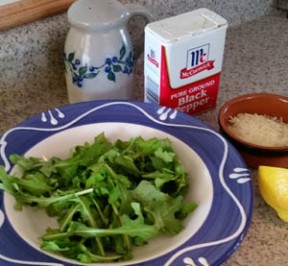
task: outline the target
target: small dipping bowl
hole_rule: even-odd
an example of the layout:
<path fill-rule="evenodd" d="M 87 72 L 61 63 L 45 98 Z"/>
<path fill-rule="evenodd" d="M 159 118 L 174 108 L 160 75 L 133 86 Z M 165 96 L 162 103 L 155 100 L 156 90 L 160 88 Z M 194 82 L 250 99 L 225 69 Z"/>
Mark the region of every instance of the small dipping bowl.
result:
<path fill-rule="evenodd" d="M 255 169 L 260 165 L 280 167 L 288 168 L 288 145 L 275 147 L 257 145 L 246 141 L 240 138 L 229 130 L 228 126 L 230 125 L 229 120 L 230 118 L 235 116 L 240 113 L 246 113 L 264 115 L 273 117 L 282 118 L 284 123 L 288 123 L 288 97 L 274 94 L 264 93 L 257 93 L 253 94 L 246 94 L 234 98 L 225 103 L 221 108 L 218 115 L 218 121 L 221 133 L 232 143 L 242 156 L 248 166 Z"/>

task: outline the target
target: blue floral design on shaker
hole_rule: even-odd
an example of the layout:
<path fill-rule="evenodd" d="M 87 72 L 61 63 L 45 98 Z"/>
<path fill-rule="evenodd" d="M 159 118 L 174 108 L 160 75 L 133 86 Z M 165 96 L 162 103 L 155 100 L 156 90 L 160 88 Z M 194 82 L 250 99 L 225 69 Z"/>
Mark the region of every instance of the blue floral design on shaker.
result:
<path fill-rule="evenodd" d="M 132 49 L 127 49 L 124 44 L 123 44 L 119 52 L 119 56 L 115 56 L 107 57 L 105 61 L 102 65 L 98 66 L 94 66 L 82 65 L 81 59 L 75 58 L 75 52 L 71 52 L 67 54 L 65 52 L 64 55 L 65 68 L 66 72 L 70 71 L 72 74 L 72 82 L 80 88 L 82 88 L 85 79 L 92 79 L 96 78 L 99 73 L 103 70 L 107 75 L 107 79 L 111 81 L 116 82 L 116 74 L 121 73 L 129 75 L 133 72 L 133 65 L 134 53 Z"/>

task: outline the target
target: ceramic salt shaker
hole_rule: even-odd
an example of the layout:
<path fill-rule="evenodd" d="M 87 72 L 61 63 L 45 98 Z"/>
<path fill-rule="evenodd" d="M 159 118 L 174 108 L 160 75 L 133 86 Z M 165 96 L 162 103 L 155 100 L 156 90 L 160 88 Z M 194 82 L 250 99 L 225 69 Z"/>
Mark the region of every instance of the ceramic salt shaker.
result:
<path fill-rule="evenodd" d="M 67 11 L 68 19 L 71 25 L 66 38 L 64 52 L 65 72 L 68 96 L 70 103 L 101 99 L 122 99 L 124 100 L 133 98 L 133 91 L 134 49 L 127 27 L 127 23 L 132 16 L 143 16 L 147 22 L 151 21 L 152 17 L 149 11 L 145 8 L 137 4 L 124 5 L 115 0 L 76 0 Z M 138 33 L 141 29 L 135 29 Z"/>

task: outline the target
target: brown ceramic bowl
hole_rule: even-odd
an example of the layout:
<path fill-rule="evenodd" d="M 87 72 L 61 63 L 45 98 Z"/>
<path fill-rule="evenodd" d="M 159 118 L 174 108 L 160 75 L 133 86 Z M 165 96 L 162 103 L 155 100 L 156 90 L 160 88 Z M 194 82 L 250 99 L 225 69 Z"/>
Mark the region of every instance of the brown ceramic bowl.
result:
<path fill-rule="evenodd" d="M 269 147 L 257 145 L 250 143 L 239 138 L 228 129 L 229 121 L 230 117 L 235 116 L 240 113 L 247 113 L 263 115 L 268 115 L 274 117 L 283 118 L 283 122 L 288 123 L 288 97 L 273 94 L 263 93 L 257 93 L 253 94 L 245 94 L 232 99 L 225 103 L 221 108 L 219 112 L 218 119 L 220 131 L 238 150 L 249 167 L 254 168 L 258 168 L 259 165 L 262 165 L 288 168 L 288 146 L 274 147 Z"/>

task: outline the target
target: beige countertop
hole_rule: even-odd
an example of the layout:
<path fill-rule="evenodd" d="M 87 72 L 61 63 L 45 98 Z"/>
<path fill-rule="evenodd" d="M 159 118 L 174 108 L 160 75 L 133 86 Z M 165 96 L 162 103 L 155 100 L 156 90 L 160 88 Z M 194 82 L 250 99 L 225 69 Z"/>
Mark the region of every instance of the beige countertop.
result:
<path fill-rule="evenodd" d="M 218 110 L 225 101 L 240 94 L 256 92 L 269 92 L 288 96 L 288 49 L 288 21 L 285 14 L 264 16 L 228 29 L 223 68 L 217 108 L 195 115 L 218 131 L 217 118 Z M 20 122 L 38 113 L 61 105 L 68 104 L 64 78 L 64 70 L 57 59 L 63 40 L 63 33 L 67 28 L 67 24 L 63 22 L 63 32 L 54 34 L 48 30 L 40 33 L 44 35 L 51 34 L 51 41 L 56 43 L 48 50 L 41 46 L 41 39 L 29 39 L 29 34 L 21 40 L 22 45 L 14 49 L 5 42 L 0 49 L 7 50 L 7 57 L 2 57 L 1 67 L 0 102 L 0 135 Z M 253 182 L 255 194 L 253 218 L 248 232 L 240 246 L 224 265 L 229 266 L 238 266 L 258 265 L 264 266 L 277 265 L 281 266 L 288 265 L 288 224 L 283 222 L 276 216 L 275 212 L 264 203 L 258 192 L 256 178 L 257 172 L 253 171 Z M 139 58 L 136 68 L 136 100 L 143 101 L 143 59 Z M 41 53 L 46 53 L 50 61 L 46 62 L 32 60 L 33 53 L 25 50 L 27 43 L 44 49 Z M 17 53 L 27 54 L 24 62 L 18 63 Z M 11 50 L 15 55 L 13 60 L 8 56 Z M 47 66 L 54 68 L 52 72 L 47 70 Z M 55 24 L 59 22 L 56 18 Z"/>

